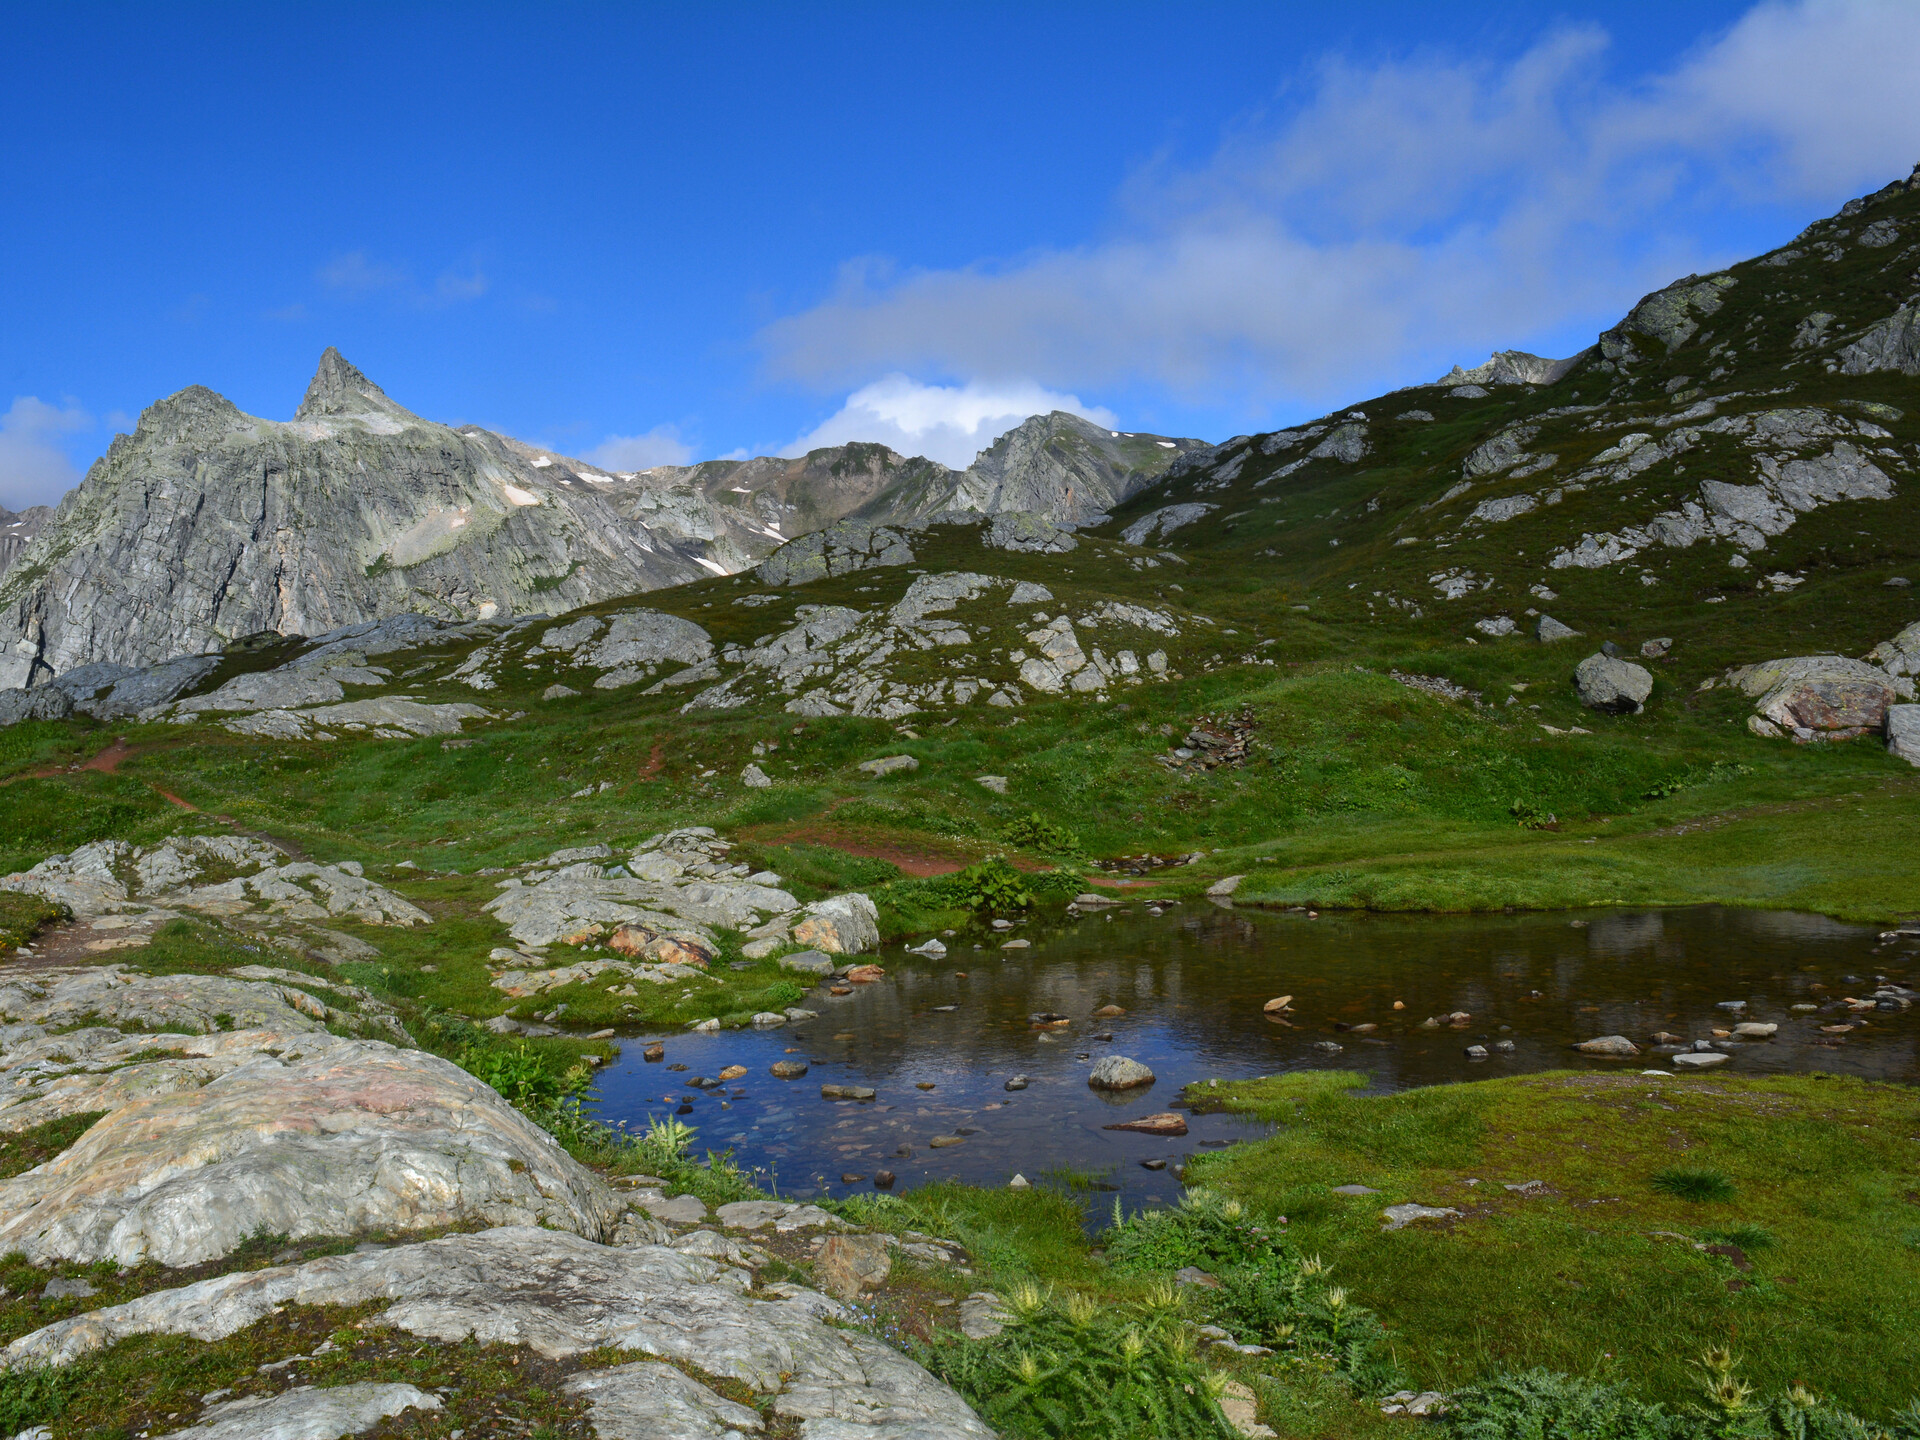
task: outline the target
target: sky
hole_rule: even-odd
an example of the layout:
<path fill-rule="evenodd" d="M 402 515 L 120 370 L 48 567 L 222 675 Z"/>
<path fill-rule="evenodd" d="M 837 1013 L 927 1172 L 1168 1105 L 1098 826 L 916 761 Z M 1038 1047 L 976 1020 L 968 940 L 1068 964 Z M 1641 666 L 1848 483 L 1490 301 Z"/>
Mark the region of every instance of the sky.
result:
<path fill-rule="evenodd" d="M 1242 3 L 665 5 L 0 3 L 0 507 L 54 502 L 152 400 L 197 382 L 270 419 L 290 417 L 324 347 L 334 344 L 400 403 L 434 420 L 482 425 L 620 470 L 869 439 L 958 465 L 1027 414 L 1062 407 L 1120 429 L 1212 438 L 1278 427 L 1512 349 L 1574 354 L 1651 288 L 1765 250 L 1920 160 L 1920 4 L 1912 0 L 1770 0 L 1766 3 Z"/>

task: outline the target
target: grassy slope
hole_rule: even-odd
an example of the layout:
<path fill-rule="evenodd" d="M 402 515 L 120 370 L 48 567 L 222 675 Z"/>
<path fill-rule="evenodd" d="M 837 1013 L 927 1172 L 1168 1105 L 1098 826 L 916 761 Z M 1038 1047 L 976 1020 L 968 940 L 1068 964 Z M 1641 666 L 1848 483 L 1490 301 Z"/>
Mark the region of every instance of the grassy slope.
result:
<path fill-rule="evenodd" d="M 1773 1391 L 1797 1381 L 1862 1413 L 1883 1415 L 1909 1402 L 1920 1341 L 1910 1319 L 1920 1301 L 1920 1219 L 1912 1198 L 1920 1181 L 1920 1103 L 1911 1090 L 1832 1077 L 1654 1080 L 1555 1073 L 1361 1098 L 1350 1091 L 1363 1078 L 1343 1073 L 1295 1075 L 1194 1091 L 1196 1101 L 1253 1113 L 1281 1125 L 1274 1138 L 1197 1161 L 1188 1179 L 1245 1198 L 1258 1212 L 1287 1214 L 1296 1244 L 1320 1255 L 1395 1332 L 1396 1357 L 1420 1383 L 1451 1387 L 1503 1370 L 1538 1365 L 1630 1383 L 1666 1400 L 1686 1400 L 1698 1389 L 1691 1367 L 1707 1344 L 1732 1345 L 1749 1380 Z M 1650 1183 L 1656 1172 L 1677 1165 L 1719 1169 L 1734 1183 L 1731 1201 L 1701 1204 L 1665 1196 Z M 1406 1201 L 1461 1209 L 1462 1220 L 1384 1233 L 1379 1209 Z M 1758 1226 L 1773 1244 L 1746 1237 L 1751 1273 L 1686 1241 Z M 1538 1180 L 1549 1186 L 1543 1197 L 1518 1197 L 1502 1185 Z M 1372 1185 L 1376 1197 L 1333 1196 L 1334 1185 Z"/>

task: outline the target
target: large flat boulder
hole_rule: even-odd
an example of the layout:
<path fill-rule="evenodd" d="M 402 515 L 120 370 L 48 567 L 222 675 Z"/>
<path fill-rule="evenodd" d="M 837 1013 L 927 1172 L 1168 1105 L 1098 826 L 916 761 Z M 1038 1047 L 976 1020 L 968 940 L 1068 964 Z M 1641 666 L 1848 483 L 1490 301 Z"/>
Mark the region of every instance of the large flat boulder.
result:
<path fill-rule="evenodd" d="M 793 1286 L 779 1299 L 752 1299 L 746 1270 L 653 1244 L 613 1249 L 567 1233 L 516 1225 L 390 1249 L 226 1275 L 76 1316 L 21 1337 L 0 1353 L 5 1369 L 68 1364 L 131 1336 L 176 1333 L 209 1342 L 235 1333 L 286 1306 L 355 1306 L 387 1301 L 381 1324 L 429 1340 L 525 1345 L 556 1360 L 607 1347 L 688 1362 L 776 1397 L 773 1408 L 812 1440 L 990 1440 L 993 1435 L 958 1395 L 913 1361 L 851 1326 L 852 1312 L 822 1295 Z M 656 1368 L 624 1367 L 586 1372 L 572 1384 L 593 1397 L 597 1427 L 604 1405 L 609 1428 L 635 1412 L 654 1417 L 734 1414 L 708 1392 L 666 1380 Z"/>
<path fill-rule="evenodd" d="M 1825 733 L 1832 736 L 1856 736 L 1884 728 L 1888 707 L 1901 697 L 1912 698 L 1913 682 L 1865 662 L 1836 655 L 1813 655 L 1773 660 L 1728 671 L 1728 680 L 1755 702 L 1755 715 L 1784 731 Z"/>
<path fill-rule="evenodd" d="M 18 1251 L 37 1261 L 195 1264 L 225 1256 L 258 1231 L 306 1237 L 467 1225 L 541 1225 L 598 1238 L 611 1232 L 624 1206 L 603 1183 L 492 1089 L 440 1057 L 375 1041 L 257 1032 L 251 1055 L 236 1035 L 237 1062 L 201 1086 L 181 1085 L 179 1062 L 163 1059 L 155 1093 L 132 1094 L 148 1064 L 116 1071 L 117 1094 L 101 1088 L 94 1100 L 125 1099 L 54 1160 L 0 1184 L 0 1253 Z"/>

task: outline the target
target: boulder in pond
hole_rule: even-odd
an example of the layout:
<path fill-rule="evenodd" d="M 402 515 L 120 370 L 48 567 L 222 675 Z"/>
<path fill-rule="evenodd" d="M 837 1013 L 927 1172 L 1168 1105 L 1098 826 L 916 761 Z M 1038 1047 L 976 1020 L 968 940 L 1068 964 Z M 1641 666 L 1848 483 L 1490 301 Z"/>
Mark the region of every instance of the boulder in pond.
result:
<path fill-rule="evenodd" d="M 1125 1090 L 1154 1084 L 1156 1076 L 1147 1066 L 1124 1056 L 1108 1056 L 1095 1064 L 1089 1074 L 1088 1083 L 1091 1088 L 1107 1090 Z"/>
<path fill-rule="evenodd" d="M 1625 1036 L 1609 1035 L 1577 1043 L 1572 1047 L 1585 1054 L 1615 1058 L 1628 1058 L 1639 1054 L 1639 1048 Z"/>
<path fill-rule="evenodd" d="M 1597 653 L 1586 658 L 1575 669 L 1575 685 L 1582 703 L 1598 711 L 1615 714 L 1639 714 L 1652 690 L 1653 678 L 1650 672 L 1640 665 L 1601 653 Z"/>
<path fill-rule="evenodd" d="M 1171 1137 L 1184 1136 L 1189 1132 L 1185 1118 L 1176 1112 L 1162 1112 L 1127 1121 L 1104 1125 L 1103 1129 L 1110 1131 L 1124 1131 Z"/>

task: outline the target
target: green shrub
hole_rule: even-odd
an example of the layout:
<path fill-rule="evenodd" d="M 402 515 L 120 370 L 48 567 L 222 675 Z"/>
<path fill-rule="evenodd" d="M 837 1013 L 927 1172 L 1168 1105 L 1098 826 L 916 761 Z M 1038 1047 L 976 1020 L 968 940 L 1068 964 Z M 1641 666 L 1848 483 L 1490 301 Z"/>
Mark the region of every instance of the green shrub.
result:
<path fill-rule="evenodd" d="M 1732 1200 L 1736 1192 L 1731 1179 L 1722 1171 L 1713 1168 L 1677 1166 L 1665 1168 L 1655 1173 L 1651 1181 L 1653 1188 L 1665 1194 L 1695 1203 L 1722 1203 Z"/>
<path fill-rule="evenodd" d="M 1080 840 L 1074 832 L 1061 825 L 1047 819 L 1037 812 L 1031 812 L 1025 816 L 1015 819 L 1003 830 L 1003 837 L 1009 844 L 1047 854 L 1076 855 L 1080 853 Z"/>
<path fill-rule="evenodd" d="M 556 1070 L 549 1060 L 524 1042 L 512 1046 L 471 1044 L 463 1047 L 454 1058 L 456 1063 L 521 1108 L 554 1105 L 563 1098 L 586 1090 L 592 1076 L 583 1063 L 562 1072 Z"/>
<path fill-rule="evenodd" d="M 1690 1440 L 1692 1425 L 1659 1406 L 1635 1399 L 1623 1388 L 1537 1369 L 1494 1379 L 1462 1390 L 1452 1396 L 1448 1425 L 1457 1440 Z"/>
<path fill-rule="evenodd" d="M 1180 1317 L 1180 1298 L 1170 1283 L 1151 1296 L 1145 1306 L 1117 1307 L 1076 1292 L 1060 1303 L 1032 1282 L 1014 1287 L 1007 1300 L 1012 1319 L 1002 1334 L 981 1343 L 954 1339 L 918 1347 L 918 1359 L 960 1392 L 999 1435 L 1019 1440 L 1229 1440 L 1237 1435 L 1218 1407 L 1214 1380 L 1199 1365 Z"/>

